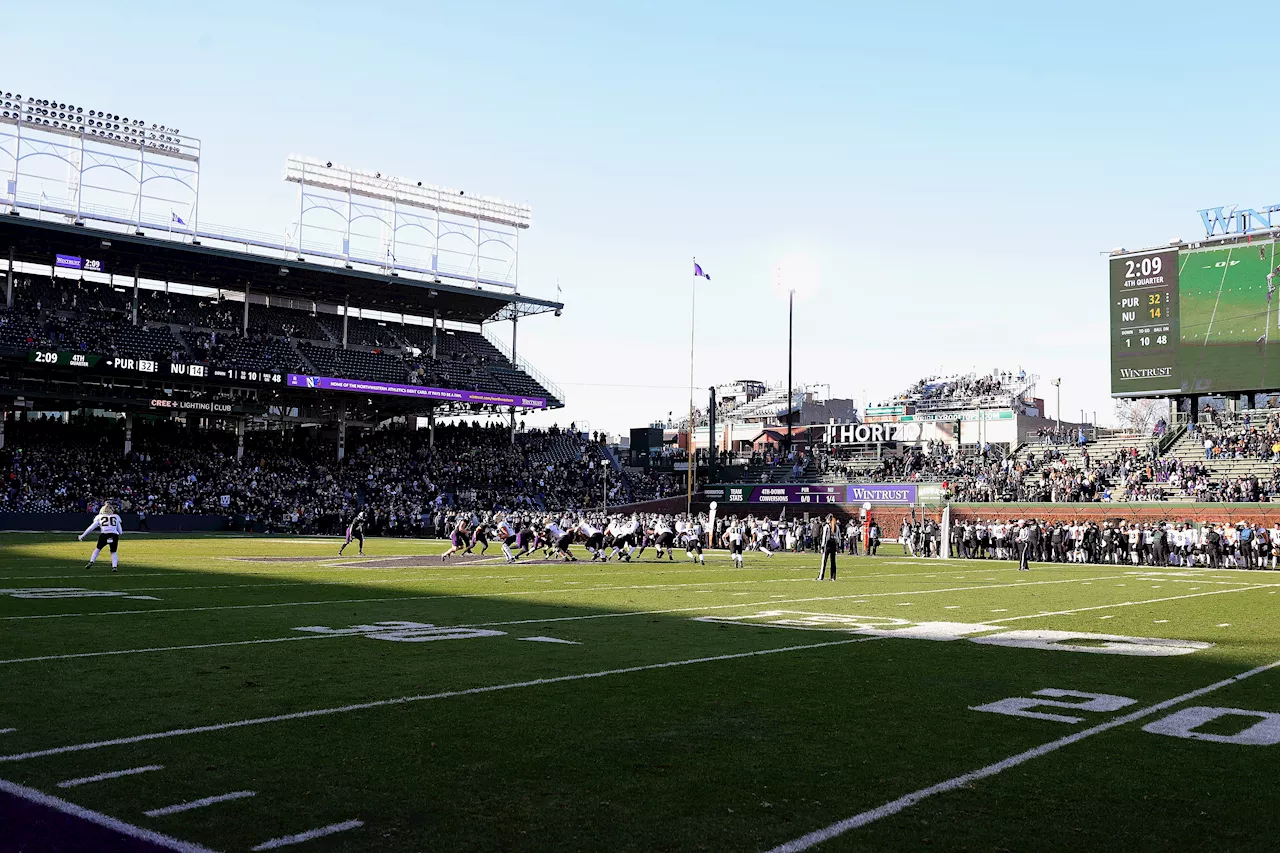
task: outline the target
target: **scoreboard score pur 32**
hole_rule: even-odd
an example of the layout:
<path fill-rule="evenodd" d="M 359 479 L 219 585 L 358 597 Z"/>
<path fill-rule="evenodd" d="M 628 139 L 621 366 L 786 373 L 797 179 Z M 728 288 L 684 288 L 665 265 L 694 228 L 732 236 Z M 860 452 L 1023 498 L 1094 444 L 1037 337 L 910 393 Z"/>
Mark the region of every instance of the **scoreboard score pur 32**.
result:
<path fill-rule="evenodd" d="M 1179 385 L 1176 368 L 1179 336 L 1178 311 L 1179 253 L 1175 248 L 1113 258 L 1110 263 L 1110 308 L 1112 389 L 1115 394 L 1152 394 L 1162 392 L 1178 393 Z"/>

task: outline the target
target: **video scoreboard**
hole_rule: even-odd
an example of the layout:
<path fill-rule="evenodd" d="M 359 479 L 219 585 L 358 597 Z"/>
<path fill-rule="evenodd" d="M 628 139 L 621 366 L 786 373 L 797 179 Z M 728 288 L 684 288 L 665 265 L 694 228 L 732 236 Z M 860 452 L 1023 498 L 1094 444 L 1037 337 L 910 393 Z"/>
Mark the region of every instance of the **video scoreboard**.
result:
<path fill-rule="evenodd" d="M 1253 239 L 1243 238 L 1233 243 L 1171 247 L 1115 255 L 1110 259 L 1108 305 L 1111 345 L 1111 390 L 1114 397 L 1160 396 L 1273 391 L 1280 387 L 1280 263 L 1274 239 L 1264 235 Z"/>
<path fill-rule="evenodd" d="M 1110 271 L 1110 308 L 1113 393 L 1151 394 L 1161 392 L 1178 393 L 1176 372 L 1179 335 L 1178 324 L 1178 251 L 1173 249 L 1113 259 Z"/>

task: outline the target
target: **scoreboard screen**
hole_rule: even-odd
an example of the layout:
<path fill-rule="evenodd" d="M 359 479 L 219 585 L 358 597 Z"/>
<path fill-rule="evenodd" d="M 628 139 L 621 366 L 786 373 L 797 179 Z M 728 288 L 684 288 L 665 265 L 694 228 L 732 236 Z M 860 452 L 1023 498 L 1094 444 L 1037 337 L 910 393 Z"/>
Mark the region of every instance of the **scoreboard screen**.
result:
<path fill-rule="evenodd" d="M 1268 238 L 1226 246 L 1156 250 L 1116 256 L 1110 260 L 1109 310 L 1111 341 L 1112 395 L 1117 397 L 1228 393 L 1271 390 L 1280 387 L 1280 296 L 1274 294 L 1280 283 L 1280 264 L 1274 241 Z"/>

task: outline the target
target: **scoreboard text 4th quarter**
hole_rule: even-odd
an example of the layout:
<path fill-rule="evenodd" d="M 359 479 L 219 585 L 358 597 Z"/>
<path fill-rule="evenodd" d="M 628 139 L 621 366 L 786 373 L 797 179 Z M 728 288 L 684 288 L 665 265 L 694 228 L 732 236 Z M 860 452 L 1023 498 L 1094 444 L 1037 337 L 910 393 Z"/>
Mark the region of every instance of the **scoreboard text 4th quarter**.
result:
<path fill-rule="evenodd" d="M 1123 273 L 1122 293 L 1116 307 L 1119 312 L 1120 334 L 1123 345 L 1127 350 L 1169 346 L 1172 342 L 1173 294 L 1170 282 L 1171 276 L 1165 275 L 1165 264 L 1160 254 L 1138 258 L 1126 259 L 1120 263 Z"/>
<path fill-rule="evenodd" d="M 1112 394 L 1147 394 L 1172 390 L 1178 387 L 1176 368 L 1179 339 L 1179 254 L 1176 248 L 1111 258 L 1110 267 L 1109 312 L 1111 339 Z"/>

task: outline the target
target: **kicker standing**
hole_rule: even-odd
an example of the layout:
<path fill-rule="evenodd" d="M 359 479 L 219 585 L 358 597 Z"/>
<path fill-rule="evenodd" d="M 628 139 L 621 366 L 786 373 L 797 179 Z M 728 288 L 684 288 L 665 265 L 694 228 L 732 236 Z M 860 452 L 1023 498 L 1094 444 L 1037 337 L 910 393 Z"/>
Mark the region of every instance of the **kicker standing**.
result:
<path fill-rule="evenodd" d="M 95 529 L 99 529 L 99 537 L 85 569 L 91 568 L 105 545 L 109 547 L 112 572 L 118 571 L 118 557 L 117 550 L 119 537 L 122 532 L 121 520 L 111 503 L 105 503 L 91 525 L 78 537 L 78 541 L 83 541 L 84 537 Z"/>

